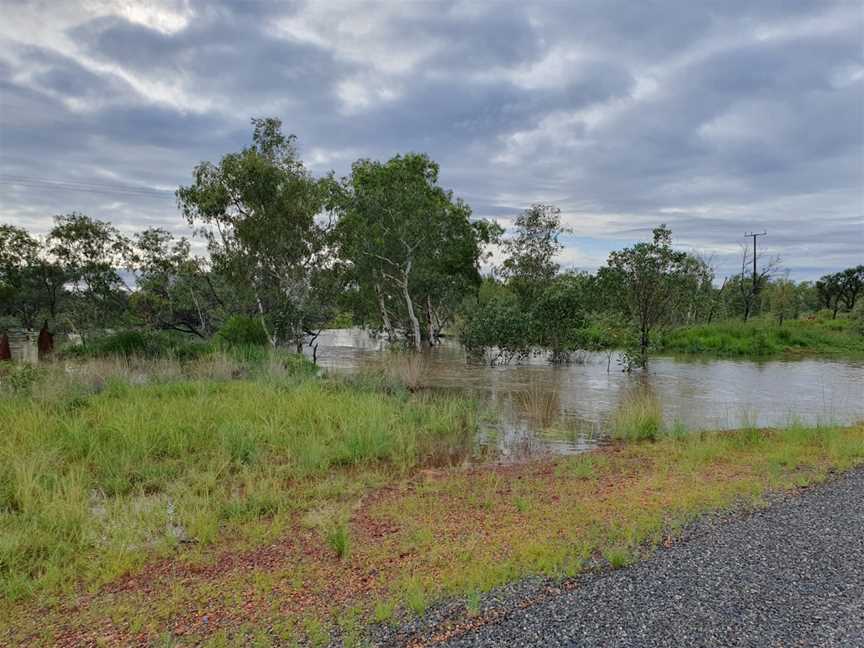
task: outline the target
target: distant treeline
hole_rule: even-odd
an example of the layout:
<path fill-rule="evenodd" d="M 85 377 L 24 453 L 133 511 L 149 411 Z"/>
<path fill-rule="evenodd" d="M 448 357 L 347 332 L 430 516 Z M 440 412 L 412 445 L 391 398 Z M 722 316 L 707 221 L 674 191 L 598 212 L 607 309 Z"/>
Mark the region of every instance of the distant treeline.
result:
<path fill-rule="evenodd" d="M 826 276 L 816 282 L 794 282 L 779 275 L 776 262 L 765 262 L 752 273 L 747 253 L 742 254 L 742 272 L 718 286 L 709 262 L 672 246 L 671 231 L 663 225 L 654 230 L 653 239 L 613 253 L 596 274 L 562 272 L 555 261 L 564 229 L 556 207 L 537 203 L 519 215 L 509 238 L 495 222 L 471 218 L 471 207 L 438 184 L 438 165 L 423 154 L 405 154 L 383 162 L 365 159 L 354 162 L 349 177 L 313 177 L 298 158 L 294 136 L 284 136 L 278 119 L 254 119 L 251 146 L 194 168 L 192 184 L 177 189 L 178 205 L 186 222 L 207 242 L 207 256 L 194 255 L 189 240 L 154 227 L 127 236 L 109 223 L 76 212 L 56 217 L 53 228 L 43 238 L 11 225 L 0 225 L 0 327 L 38 328 L 45 320 L 53 330 L 77 333 L 87 343 L 94 333 L 108 329 L 167 331 L 207 340 L 220 331 L 241 341 L 292 347 L 299 352 L 327 326 L 351 323 L 366 326 L 414 350 L 437 344 L 443 331 L 458 332 L 469 351 L 504 363 L 540 349 L 554 361 L 565 361 L 574 350 L 613 347 L 627 350 L 630 364 L 643 364 L 660 327 L 771 314 L 778 322 L 824 308 L 836 315 L 853 309 L 864 285 L 864 265 Z M 485 278 L 480 271 L 496 244 L 503 249 L 503 261 Z"/>

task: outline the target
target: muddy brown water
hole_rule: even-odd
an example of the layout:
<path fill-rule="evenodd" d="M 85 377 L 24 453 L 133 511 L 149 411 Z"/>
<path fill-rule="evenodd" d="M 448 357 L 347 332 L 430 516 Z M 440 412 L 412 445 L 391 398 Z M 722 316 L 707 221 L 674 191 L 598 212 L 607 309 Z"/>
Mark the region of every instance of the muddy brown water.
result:
<path fill-rule="evenodd" d="M 635 389 L 649 390 L 660 402 L 667 425 L 681 424 L 690 430 L 730 429 L 746 425 L 781 426 L 797 420 L 809 424 L 850 424 L 864 419 L 864 361 L 844 359 L 810 359 L 755 361 L 731 359 L 652 357 L 648 371 L 623 372 L 613 359 L 607 372 L 607 354 L 587 354 L 567 366 L 551 366 L 544 357 L 533 357 L 520 363 L 496 367 L 466 360 L 465 352 L 456 341 L 448 340 L 425 352 L 421 383 L 425 388 L 460 393 L 478 399 L 481 404 L 481 427 L 475 443 L 478 453 L 502 462 L 525 460 L 543 454 L 573 454 L 606 443 L 606 423 L 621 401 Z M 337 373 L 352 373 L 383 368 L 392 356 L 384 342 L 359 329 L 326 330 L 319 338 L 318 365 Z"/>

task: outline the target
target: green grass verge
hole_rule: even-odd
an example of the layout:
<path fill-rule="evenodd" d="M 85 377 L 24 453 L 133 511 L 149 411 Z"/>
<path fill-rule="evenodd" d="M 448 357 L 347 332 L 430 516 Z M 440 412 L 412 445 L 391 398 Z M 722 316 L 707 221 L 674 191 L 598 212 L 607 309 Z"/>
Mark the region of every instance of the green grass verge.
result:
<path fill-rule="evenodd" d="M 624 442 L 587 454 L 513 466 L 427 468 L 441 457 L 462 456 L 474 433 L 476 414 L 471 402 L 427 398 L 372 381 L 345 382 L 316 378 L 276 358 L 247 365 L 225 357 L 187 364 L 93 363 L 4 380 L 0 409 L 0 643 L 11 645 L 149 645 L 326 644 L 335 631 L 348 643 L 361 642 L 368 623 L 394 623 L 422 612 L 442 597 L 464 597 L 468 617 L 478 611 L 479 593 L 528 575 L 573 576 L 593 563 L 621 569 L 665 542 L 698 515 L 742 502 L 757 506 L 767 492 L 811 484 L 864 462 L 864 425 L 693 433 L 662 428 L 654 403 L 638 393 L 622 407 L 614 422 Z"/>
<path fill-rule="evenodd" d="M 663 333 L 658 342 L 658 349 L 663 352 L 708 354 L 723 356 L 766 357 L 787 354 L 816 354 L 857 355 L 864 354 L 864 337 L 857 331 L 851 319 L 841 319 L 836 320 L 810 319 L 786 321 L 781 327 L 776 321 L 754 320 L 749 322 L 731 321 L 677 328 Z"/>
<path fill-rule="evenodd" d="M 79 584 L 102 584 L 185 542 L 199 546 L 215 542 L 227 527 L 253 528 L 256 519 L 277 519 L 332 496 L 408 472 L 445 449 L 449 451 L 473 438 L 474 406 L 466 401 L 389 395 L 332 381 L 309 378 L 307 373 L 264 371 L 240 381 L 170 374 L 137 386 L 141 375 L 127 364 L 99 369 L 88 385 L 58 368 L 14 373 L 18 380 L 0 398 L 0 596 L 14 600 L 42 591 L 66 591 Z M 329 528 L 329 540 L 340 555 L 348 554 L 348 531 L 337 526 Z M 353 483 L 318 484 L 335 470 L 360 470 Z M 243 368 L 226 359 L 221 374 L 229 378 Z M 149 365 L 149 371 L 170 367 L 175 365 Z"/>

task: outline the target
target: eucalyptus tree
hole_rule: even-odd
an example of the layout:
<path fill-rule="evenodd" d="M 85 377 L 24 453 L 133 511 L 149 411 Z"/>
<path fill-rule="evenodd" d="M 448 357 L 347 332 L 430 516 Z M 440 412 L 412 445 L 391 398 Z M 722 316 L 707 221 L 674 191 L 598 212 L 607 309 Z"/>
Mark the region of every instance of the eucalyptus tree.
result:
<path fill-rule="evenodd" d="M 821 304 L 832 311 L 832 318 L 835 318 L 842 305 L 846 311 L 852 311 L 860 295 L 864 293 L 864 265 L 854 266 L 839 272 L 825 275 L 816 282 L 816 288 Z"/>
<path fill-rule="evenodd" d="M 305 340 L 314 336 L 331 314 L 329 308 L 330 297 L 321 293 L 328 282 L 321 277 L 332 270 L 330 254 L 332 222 L 330 217 L 332 179 L 313 179 L 297 155 L 296 137 L 282 134 L 280 119 L 253 119 L 252 144 L 239 152 L 224 155 L 218 164 L 204 162 L 194 168 L 194 182 L 177 190 L 178 203 L 185 217 L 207 241 L 214 268 L 229 277 L 241 294 L 246 293 L 273 346 L 290 342 L 299 353 Z"/>
<path fill-rule="evenodd" d="M 225 317 L 225 305 L 221 278 L 210 272 L 204 259 L 192 256 L 190 242 L 184 237 L 176 238 L 169 232 L 160 228 L 149 228 L 134 235 L 135 263 L 132 269 L 136 280 L 135 290 L 130 297 L 130 308 L 148 327 L 185 332 L 202 338 L 211 336 Z"/>
<path fill-rule="evenodd" d="M 674 249 L 672 245 L 671 231 L 664 224 L 653 230 L 652 242 L 639 242 L 632 247 L 610 253 L 606 266 L 600 269 L 598 275 L 610 300 L 609 307 L 618 309 L 635 327 L 638 339 L 638 355 L 635 359 L 638 365 L 647 366 L 652 333 L 659 327 L 674 320 L 704 282 L 710 280 L 710 268 L 693 255 Z"/>
<path fill-rule="evenodd" d="M 864 265 L 848 268 L 840 272 L 840 284 L 841 298 L 847 311 L 852 311 L 858 299 L 864 292 Z"/>
<path fill-rule="evenodd" d="M 130 288 L 121 277 L 121 271 L 132 263 L 134 256 L 129 239 L 110 223 L 89 217 L 80 213 L 75 212 L 55 217 L 55 225 L 49 232 L 46 242 L 46 251 L 50 263 L 61 270 L 64 289 L 68 294 L 63 309 L 63 317 L 72 329 L 86 339 L 87 332 L 118 320 L 125 314 Z"/>
<path fill-rule="evenodd" d="M 559 267 L 555 258 L 563 248 L 559 239 L 565 230 L 561 227 L 560 210 L 555 206 L 537 203 L 520 213 L 515 222 L 515 235 L 502 241 L 505 258 L 500 269 L 500 274 L 526 302 L 530 303 L 538 292 L 542 290 L 557 274 Z"/>
<path fill-rule="evenodd" d="M 362 159 L 353 164 L 351 176 L 343 181 L 342 206 L 338 227 L 340 251 L 350 265 L 350 272 L 362 293 L 375 300 L 382 325 L 391 339 L 395 337 L 396 324 L 402 322 L 414 349 L 420 351 L 423 338 L 419 319 L 425 309 L 427 324 L 427 338 L 433 343 L 440 328 L 447 321 L 460 293 L 479 283 L 479 262 L 483 245 L 493 234 L 494 226 L 471 223 L 469 206 L 438 185 L 439 166 L 424 154 L 397 155 L 386 162 Z"/>
<path fill-rule="evenodd" d="M 0 223 L 0 314 L 18 319 L 25 327 L 34 328 L 39 308 L 39 285 L 37 279 L 37 269 L 40 263 L 41 243 L 22 228 Z"/>

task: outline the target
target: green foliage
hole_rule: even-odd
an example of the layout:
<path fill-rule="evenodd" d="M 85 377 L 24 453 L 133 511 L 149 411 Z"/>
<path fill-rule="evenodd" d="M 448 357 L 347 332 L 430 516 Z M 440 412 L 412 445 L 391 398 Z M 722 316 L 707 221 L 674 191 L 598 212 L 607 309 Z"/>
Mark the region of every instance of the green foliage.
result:
<path fill-rule="evenodd" d="M 339 519 L 332 522 L 326 530 L 325 535 L 328 546 L 331 548 L 340 559 L 345 559 L 348 555 L 350 547 L 350 536 L 347 521 L 343 519 Z"/>
<path fill-rule="evenodd" d="M 225 323 L 216 334 L 216 339 L 219 344 L 229 347 L 248 347 L 265 346 L 269 344 L 268 336 L 259 318 L 240 315 L 233 315 L 227 319 Z"/>
<path fill-rule="evenodd" d="M 515 235 L 503 241 L 506 257 L 501 268 L 501 274 L 507 282 L 519 295 L 522 300 L 529 303 L 534 299 L 538 290 L 542 290 L 555 276 L 559 267 L 555 260 L 556 255 L 564 248 L 558 239 L 564 232 L 560 222 L 560 209 L 554 206 L 538 203 L 521 212 L 515 222 Z"/>
<path fill-rule="evenodd" d="M 864 343 L 854 329 L 854 318 L 831 320 L 832 314 L 829 310 L 825 316 L 787 321 L 781 326 L 774 321 L 761 319 L 744 322 L 735 320 L 677 328 L 665 332 L 658 341 L 659 348 L 665 352 L 684 353 L 703 353 L 712 355 L 762 357 L 793 353 L 864 354 Z"/>
<path fill-rule="evenodd" d="M 632 247 L 611 253 L 605 267 L 598 273 L 610 309 L 619 311 L 633 326 L 638 336 L 638 364 L 643 367 L 647 364 L 648 354 L 652 342 L 651 335 L 656 328 L 671 322 L 677 307 L 690 301 L 712 277 L 711 271 L 703 262 L 686 252 L 675 250 L 672 246 L 671 230 L 662 225 L 654 229 L 652 243 L 638 243 Z"/>
<path fill-rule="evenodd" d="M 350 281 L 358 288 L 352 295 L 354 308 L 360 307 L 361 314 L 375 318 L 392 340 L 400 323 L 414 349 L 419 349 L 423 338 L 435 343 L 439 332 L 450 320 L 465 295 L 473 292 L 480 281 L 479 264 L 483 254 L 482 246 L 497 235 L 497 227 L 485 221 L 471 222 L 469 206 L 438 185 L 439 166 L 425 155 L 409 154 L 392 158 L 385 163 L 371 160 L 358 160 L 352 167 L 351 176 L 342 182 L 340 218 L 337 230 L 341 253 L 349 263 Z M 420 318 L 426 319 L 421 330 Z"/>
<path fill-rule="evenodd" d="M 538 294 L 531 307 L 531 344 L 550 350 L 553 362 L 566 360 L 569 353 L 585 346 L 588 318 L 585 305 L 589 302 L 592 283 L 590 276 L 582 274 L 560 276 L 550 281 Z"/>
<path fill-rule="evenodd" d="M 619 569 L 625 567 L 634 562 L 635 558 L 632 551 L 627 546 L 613 546 L 606 548 L 603 552 L 603 556 L 612 568 L 613 569 Z"/>
<path fill-rule="evenodd" d="M 9 391 L 13 396 L 19 397 L 27 395 L 43 374 L 38 367 L 27 363 L 20 364 L 16 363 L 5 362 L 0 364 L 0 395 L 2 395 L 2 391 Z"/>
<path fill-rule="evenodd" d="M 616 439 L 631 441 L 654 441 L 663 433 L 663 424 L 662 407 L 653 395 L 641 390 L 630 394 L 620 402 L 611 419 L 611 436 Z"/>
<path fill-rule="evenodd" d="M 178 360 L 189 360 L 201 357 L 211 351 L 210 345 L 198 339 L 183 334 L 155 331 L 126 330 L 93 338 L 84 345 L 68 347 L 63 352 L 67 357 L 96 358 L 118 357 L 161 358 L 172 358 Z"/>
<path fill-rule="evenodd" d="M 144 385 L 131 385 L 124 369 L 112 376 L 99 367 L 98 387 L 81 396 L 84 385 L 71 381 L 61 369 L 44 387 L 28 379 L 34 395 L 0 399 L 0 586 L 6 598 L 72 585 L 77 579 L 92 584 L 112 578 L 185 538 L 204 544 L 218 539 L 222 525 L 290 511 L 309 499 L 309 480 L 322 479 L 343 467 L 405 472 L 443 448 L 462 445 L 474 431 L 473 407 L 459 400 L 411 400 L 355 389 L 345 384 L 307 379 L 267 363 L 258 379 L 237 381 L 179 380 L 176 367 L 168 373 L 176 377 Z M 212 375 L 214 359 L 208 357 L 186 368 L 186 373 Z M 336 552 L 348 552 L 347 527 L 335 530 L 332 540 Z M 223 372 L 229 377 L 237 372 L 229 365 Z M 73 395 L 78 399 L 76 407 L 69 407 Z"/>
<path fill-rule="evenodd" d="M 462 329 L 461 338 L 469 353 L 477 355 L 491 353 L 490 363 L 508 364 L 514 359 L 526 357 L 530 351 L 531 337 L 531 324 L 522 309 L 518 298 L 512 293 L 502 292 L 474 309 L 467 317 Z"/>
<path fill-rule="evenodd" d="M 852 323 L 853 329 L 860 336 L 864 336 L 864 299 L 862 299 L 853 310 L 850 319 Z"/>
<path fill-rule="evenodd" d="M 201 230 L 207 235 L 210 255 L 217 270 L 225 275 L 249 302 L 264 313 L 268 337 L 274 342 L 290 343 L 299 349 L 310 330 L 321 327 L 333 317 L 334 293 L 338 286 L 330 259 L 331 231 L 315 217 L 329 210 L 335 185 L 330 177 L 316 179 L 310 175 L 297 155 L 294 135 L 282 135 L 280 120 L 272 119 L 253 119 L 253 144 L 239 152 L 225 155 L 217 165 L 206 161 L 194 169 L 194 184 L 177 189 L 178 201 L 188 222 L 193 225 L 213 226 Z"/>

